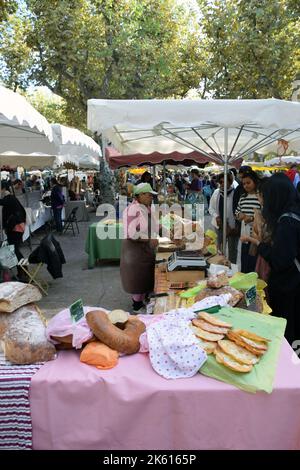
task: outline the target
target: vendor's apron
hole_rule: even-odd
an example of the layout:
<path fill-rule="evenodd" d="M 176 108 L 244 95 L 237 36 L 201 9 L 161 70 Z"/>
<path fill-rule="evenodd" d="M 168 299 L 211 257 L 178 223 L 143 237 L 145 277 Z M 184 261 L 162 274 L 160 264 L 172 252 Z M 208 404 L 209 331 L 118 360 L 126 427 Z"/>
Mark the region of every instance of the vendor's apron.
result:
<path fill-rule="evenodd" d="M 122 284 L 125 291 L 132 294 L 142 294 L 152 292 L 154 287 L 155 252 L 155 251 L 150 245 L 149 241 L 142 242 L 128 239 L 122 241 L 120 269 Z"/>

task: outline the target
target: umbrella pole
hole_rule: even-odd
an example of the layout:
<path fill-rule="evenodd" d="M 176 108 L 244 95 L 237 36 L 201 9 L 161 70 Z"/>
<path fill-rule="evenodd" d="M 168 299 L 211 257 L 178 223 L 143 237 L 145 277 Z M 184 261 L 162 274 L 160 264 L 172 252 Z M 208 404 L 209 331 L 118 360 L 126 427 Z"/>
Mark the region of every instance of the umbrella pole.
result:
<path fill-rule="evenodd" d="M 153 190 L 156 190 L 156 166 L 154 165 L 152 169 L 153 170 L 152 174 L 153 172 L 152 178 L 153 176 Z"/>
<path fill-rule="evenodd" d="M 227 176 L 228 172 L 228 128 L 224 128 L 224 188 L 223 209 L 223 237 L 222 252 L 226 257 L 226 243 L 227 239 L 226 235 L 227 227 L 227 194 L 228 180 Z"/>
<path fill-rule="evenodd" d="M 163 176 L 164 180 L 163 184 L 164 194 L 164 203 L 166 204 L 167 197 L 166 190 L 166 163 L 167 162 L 163 161 Z"/>

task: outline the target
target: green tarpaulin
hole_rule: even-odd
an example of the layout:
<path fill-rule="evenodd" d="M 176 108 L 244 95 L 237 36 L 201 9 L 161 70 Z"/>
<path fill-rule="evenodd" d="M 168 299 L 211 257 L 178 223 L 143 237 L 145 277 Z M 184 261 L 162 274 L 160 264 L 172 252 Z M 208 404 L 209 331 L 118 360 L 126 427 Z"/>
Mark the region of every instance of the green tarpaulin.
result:
<path fill-rule="evenodd" d="M 285 319 L 257 313 L 237 308 L 223 308 L 217 313 L 214 316 L 232 324 L 234 329 L 245 329 L 272 340 L 269 344 L 268 350 L 261 358 L 258 364 L 254 366 L 251 372 L 247 373 L 242 373 L 236 372 L 216 362 L 214 355 L 209 355 L 207 361 L 201 368 L 200 373 L 233 385 L 243 390 L 254 393 L 257 391 L 264 391 L 268 393 L 272 393 L 273 384 L 282 340 L 283 340 L 286 323 Z"/>

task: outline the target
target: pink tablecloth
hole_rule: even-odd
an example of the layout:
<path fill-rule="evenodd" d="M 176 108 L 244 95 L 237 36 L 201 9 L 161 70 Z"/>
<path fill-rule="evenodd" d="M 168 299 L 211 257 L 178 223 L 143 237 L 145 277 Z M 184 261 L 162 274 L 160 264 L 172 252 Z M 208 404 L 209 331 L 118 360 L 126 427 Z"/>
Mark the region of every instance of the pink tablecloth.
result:
<path fill-rule="evenodd" d="M 300 361 L 293 363 L 291 348 L 284 342 L 280 356 L 273 393 L 269 395 L 265 393 L 250 394 L 223 383 L 198 374 L 190 379 L 165 380 L 154 372 L 145 353 L 121 358 L 116 368 L 105 371 L 80 363 L 78 359 L 79 353 L 75 351 L 60 352 L 58 359 L 45 364 L 32 379 L 30 396 L 33 428 L 33 449 L 103 449 L 107 450 L 122 449 L 177 449 L 300 449 Z"/>

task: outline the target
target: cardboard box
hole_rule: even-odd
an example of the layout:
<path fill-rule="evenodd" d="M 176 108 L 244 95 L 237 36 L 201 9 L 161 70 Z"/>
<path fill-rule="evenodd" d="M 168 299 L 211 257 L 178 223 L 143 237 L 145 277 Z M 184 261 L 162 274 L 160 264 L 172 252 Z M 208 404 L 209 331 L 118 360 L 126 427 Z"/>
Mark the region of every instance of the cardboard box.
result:
<path fill-rule="evenodd" d="M 175 271 L 167 272 L 167 280 L 170 282 L 196 282 L 205 279 L 205 271 L 197 270 L 178 270 L 180 271 Z"/>
<path fill-rule="evenodd" d="M 228 265 L 228 259 L 223 255 L 215 255 L 208 258 L 207 259 L 207 263 L 210 264 L 224 265 Z"/>
<path fill-rule="evenodd" d="M 168 252 L 157 252 L 156 255 L 156 260 L 165 260 L 163 259 L 167 260 L 170 257 L 172 253 Z"/>

